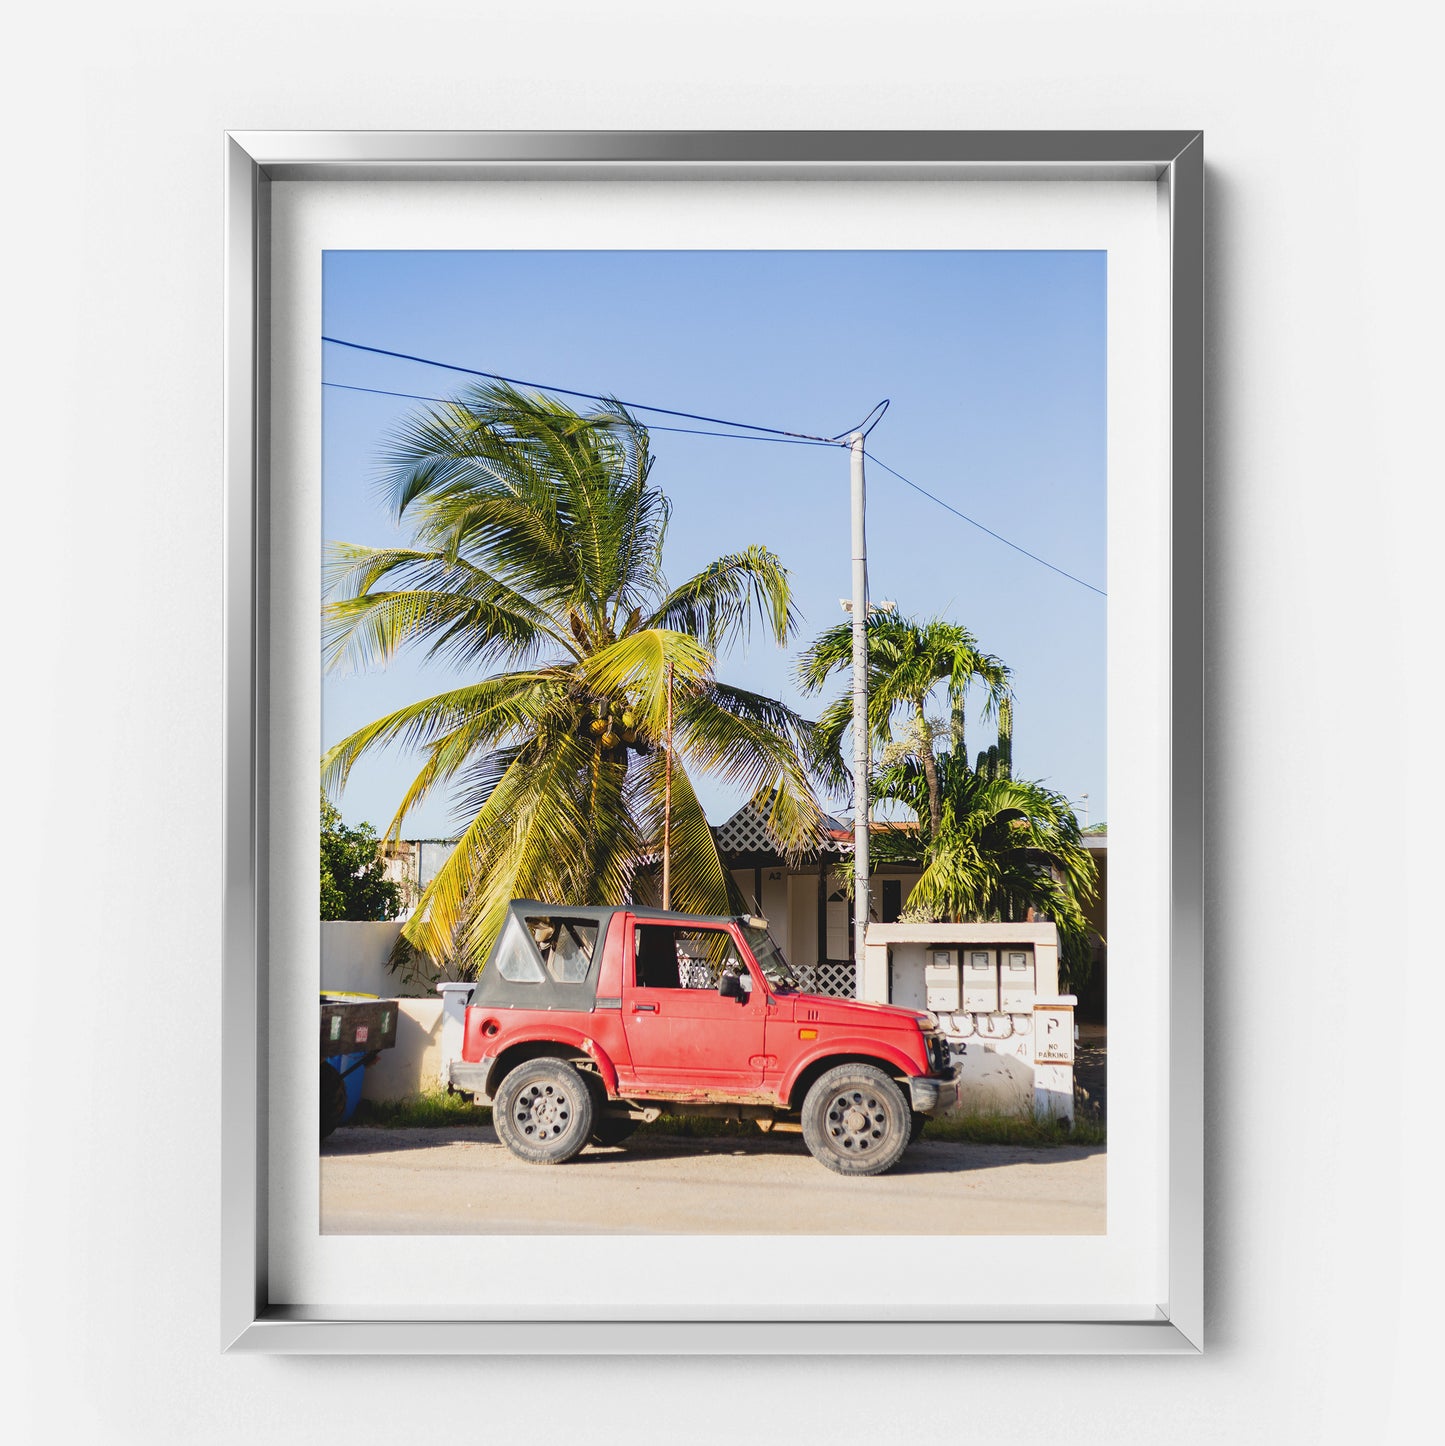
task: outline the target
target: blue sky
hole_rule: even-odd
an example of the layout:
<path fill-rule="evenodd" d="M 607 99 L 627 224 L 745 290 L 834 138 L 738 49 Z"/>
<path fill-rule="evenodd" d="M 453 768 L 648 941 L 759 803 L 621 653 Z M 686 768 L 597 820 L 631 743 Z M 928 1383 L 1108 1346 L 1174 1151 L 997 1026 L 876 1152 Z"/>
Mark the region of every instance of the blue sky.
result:
<path fill-rule="evenodd" d="M 1075 576 L 1106 590 L 1105 269 L 1104 252 L 328 252 L 324 261 L 324 335 L 635 402 L 827 436 L 851 427 L 885 396 L 892 406 L 868 441 L 874 455 L 965 514 Z M 1091 822 L 1107 818 L 1105 763 L 1105 598 L 1025 558 L 872 465 L 868 470 L 868 536 L 871 597 L 896 600 L 901 612 L 959 620 L 1013 669 L 1016 701 L 1015 772 L 1087 803 Z M 719 659 L 719 676 L 816 712 L 791 683 L 795 656 L 815 633 L 843 618 L 838 599 L 850 594 L 848 453 L 838 450 L 653 432 L 654 481 L 674 504 L 664 563 L 672 582 L 751 542 L 771 546 L 790 570 L 803 627 L 786 651 L 759 637 Z M 323 387 L 323 525 L 326 539 L 373 544 L 407 541 L 375 495 L 376 460 L 392 430 L 419 402 Z M 382 670 L 323 681 L 323 748 L 388 710 L 456 683 L 442 667 L 403 657 Z M 452 372 L 321 343 L 326 382 L 443 397 L 467 379 Z M 359 762 L 340 802 L 346 820 L 386 827 L 418 760 L 395 749 Z M 405 837 L 447 837 L 457 822 L 441 797 L 411 815 Z M 705 782 L 700 790 L 711 819 L 721 821 L 743 800 L 732 790 Z M 970 753 L 992 741 L 992 732 L 971 718 Z M 694 425 L 644 412 L 644 422 Z"/>

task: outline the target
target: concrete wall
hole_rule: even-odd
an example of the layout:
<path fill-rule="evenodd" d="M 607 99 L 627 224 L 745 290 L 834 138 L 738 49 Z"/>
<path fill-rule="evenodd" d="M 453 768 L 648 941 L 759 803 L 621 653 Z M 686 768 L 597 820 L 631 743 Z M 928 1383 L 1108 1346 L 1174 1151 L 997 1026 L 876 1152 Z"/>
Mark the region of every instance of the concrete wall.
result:
<path fill-rule="evenodd" d="M 321 921 L 321 962 L 319 987 L 330 990 L 363 992 L 385 997 L 426 997 L 430 992 L 427 985 L 405 983 L 402 976 L 387 969 L 387 960 L 403 926 L 399 922 Z"/>
<path fill-rule="evenodd" d="M 1034 970 L 1026 998 L 1009 1007 L 1006 996 L 988 1012 L 971 1013 L 962 994 L 957 1010 L 937 1009 L 943 1033 L 949 1038 L 961 1085 L 961 1097 L 953 1113 L 1034 1113 L 1073 1119 L 1073 996 L 1058 996 L 1058 937 L 1053 923 L 976 923 L 954 924 L 895 923 L 869 925 L 862 998 L 922 1009 L 930 1007 L 925 988 L 924 971 L 930 949 L 937 947 L 989 949 L 997 960 L 1008 948 L 1031 950 Z M 1035 1045 L 1045 1021 L 1067 1037 L 1067 1058 L 1037 1059 Z"/>
<path fill-rule="evenodd" d="M 1035 963 L 1034 993 L 1052 996 L 1058 992 L 1058 934 L 1053 923 L 938 923 L 916 924 L 871 924 L 868 931 L 862 998 L 879 1001 L 889 1000 L 889 961 L 892 954 L 896 966 L 903 961 L 922 963 L 922 954 L 930 944 L 1000 948 L 1010 945 L 1031 947 Z"/>
<path fill-rule="evenodd" d="M 439 995 L 428 999 L 409 998 L 398 1000 L 397 1042 L 391 1049 L 383 1051 L 375 1062 L 367 1067 L 363 1087 L 363 1099 L 396 1100 L 440 1089 L 439 1078 L 442 1005 Z"/>

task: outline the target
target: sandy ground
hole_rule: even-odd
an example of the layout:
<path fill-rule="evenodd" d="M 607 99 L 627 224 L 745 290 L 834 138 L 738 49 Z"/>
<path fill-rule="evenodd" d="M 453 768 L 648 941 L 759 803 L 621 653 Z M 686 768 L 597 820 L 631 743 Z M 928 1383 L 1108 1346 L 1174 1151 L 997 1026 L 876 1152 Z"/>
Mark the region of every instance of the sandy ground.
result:
<path fill-rule="evenodd" d="M 813 1161 L 799 1135 L 698 1139 L 657 1136 L 635 1137 L 620 1148 L 590 1149 L 565 1166 L 526 1165 L 510 1155 L 488 1126 L 462 1129 L 340 1128 L 321 1148 L 321 1227 L 324 1234 L 383 1234 L 1101 1234 L 1105 1232 L 1105 1150 L 1101 1147 L 1067 1147 L 1045 1150 L 922 1141 L 911 1148 L 895 1171 L 870 1179 L 843 1179 Z"/>

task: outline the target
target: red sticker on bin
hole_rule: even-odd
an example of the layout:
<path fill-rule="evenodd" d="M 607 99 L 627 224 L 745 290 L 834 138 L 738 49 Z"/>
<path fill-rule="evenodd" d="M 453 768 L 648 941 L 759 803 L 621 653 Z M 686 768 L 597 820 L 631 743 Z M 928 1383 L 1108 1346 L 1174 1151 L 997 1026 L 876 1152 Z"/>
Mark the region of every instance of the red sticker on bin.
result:
<path fill-rule="evenodd" d="M 355 1034 L 355 1042 L 359 1043 L 363 1043 L 367 1041 L 369 1032 L 368 1026 L 357 1026 Z"/>

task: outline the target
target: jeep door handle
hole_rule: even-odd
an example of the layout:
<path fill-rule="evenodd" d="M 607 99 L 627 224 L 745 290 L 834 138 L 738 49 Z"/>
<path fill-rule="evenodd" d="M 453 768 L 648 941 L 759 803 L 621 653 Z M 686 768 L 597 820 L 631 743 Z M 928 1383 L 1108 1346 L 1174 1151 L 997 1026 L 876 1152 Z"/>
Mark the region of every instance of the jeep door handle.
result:
<path fill-rule="evenodd" d="M 654 1003 L 634 1003 L 633 1008 L 633 1012 L 658 1012 L 658 1006 Z"/>

